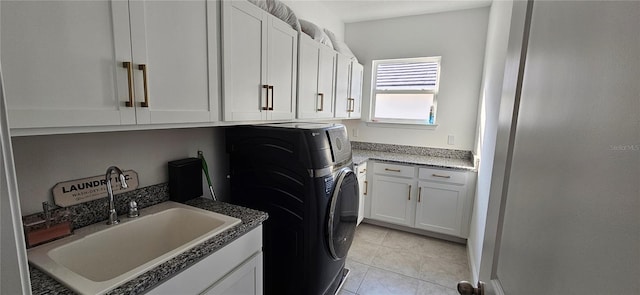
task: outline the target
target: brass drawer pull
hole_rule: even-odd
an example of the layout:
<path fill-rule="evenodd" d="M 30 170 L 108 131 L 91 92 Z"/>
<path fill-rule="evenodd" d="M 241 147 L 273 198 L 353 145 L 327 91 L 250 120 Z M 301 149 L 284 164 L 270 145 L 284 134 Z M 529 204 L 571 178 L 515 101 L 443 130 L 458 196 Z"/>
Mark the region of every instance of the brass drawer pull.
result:
<path fill-rule="evenodd" d="M 365 180 L 364 182 L 365 190 L 363 194 L 366 196 L 368 192 L 368 181 Z"/>
<path fill-rule="evenodd" d="M 318 95 L 320 98 L 320 107 L 316 109 L 318 110 L 316 111 L 323 111 L 324 103 L 324 94 L 322 93 L 318 93 Z"/>
<path fill-rule="evenodd" d="M 261 101 L 261 110 L 268 110 L 269 98 L 269 86 L 267 85 L 262 85 L 262 88 L 265 89 L 266 89 L 265 94 L 266 94 L 266 98 L 265 103 L 266 101 L 266 106 L 263 106 Z"/>
<path fill-rule="evenodd" d="M 432 174 L 433 177 L 445 178 L 448 179 L 452 177 L 448 175 L 447 175 Z"/>
<path fill-rule="evenodd" d="M 270 87 L 267 89 L 271 90 L 271 105 L 270 108 L 267 101 L 267 104 L 268 110 L 274 110 L 274 86 L 272 85 L 267 86 Z"/>
<path fill-rule="evenodd" d="M 401 170 L 399 169 L 395 169 L 385 168 L 385 171 L 396 172 L 401 172 Z"/>
<path fill-rule="evenodd" d="M 421 187 L 419 187 L 418 198 L 418 202 L 421 202 Z"/>
<path fill-rule="evenodd" d="M 137 68 L 143 72 L 143 78 L 144 98 L 144 102 L 141 102 L 141 107 L 149 107 L 149 99 L 148 86 L 147 67 L 145 64 L 140 64 Z"/>
<path fill-rule="evenodd" d="M 123 67 L 127 69 L 128 81 L 129 100 L 125 103 L 126 107 L 134 107 L 134 99 L 133 78 L 133 74 L 132 63 L 130 62 L 123 62 Z"/>
<path fill-rule="evenodd" d="M 411 200 L 410 196 L 411 198 L 411 191 L 412 185 L 409 185 L 409 189 L 408 198 L 409 202 Z"/>

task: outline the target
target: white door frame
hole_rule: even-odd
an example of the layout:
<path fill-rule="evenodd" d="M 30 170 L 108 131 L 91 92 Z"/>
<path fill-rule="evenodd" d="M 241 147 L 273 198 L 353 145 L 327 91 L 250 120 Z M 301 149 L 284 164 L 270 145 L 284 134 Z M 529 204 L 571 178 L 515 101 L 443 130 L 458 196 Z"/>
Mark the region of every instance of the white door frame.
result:
<path fill-rule="evenodd" d="M 513 4 L 509 37 L 503 84 L 503 90 L 501 99 L 495 152 L 486 224 L 485 229 L 480 269 L 480 280 L 486 282 L 487 294 L 504 294 L 496 274 L 505 203 L 508 190 L 509 176 L 520 100 L 520 93 L 525 63 L 529 29 L 533 0 L 525 1 L 516 0 Z"/>

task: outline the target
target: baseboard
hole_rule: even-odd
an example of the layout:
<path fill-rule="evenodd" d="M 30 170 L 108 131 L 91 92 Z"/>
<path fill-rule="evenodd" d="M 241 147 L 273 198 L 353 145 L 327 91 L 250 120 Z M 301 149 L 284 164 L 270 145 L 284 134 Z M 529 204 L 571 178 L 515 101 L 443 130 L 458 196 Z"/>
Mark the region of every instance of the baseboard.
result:
<path fill-rule="evenodd" d="M 478 267 L 475 263 L 475 258 L 472 251 L 471 247 L 467 247 L 467 251 L 468 263 L 470 269 L 471 275 L 472 283 L 478 282 L 479 280 L 479 271 Z"/>
<path fill-rule="evenodd" d="M 408 227 L 389 223 L 370 219 L 366 218 L 361 222 L 374 225 L 390 228 L 398 230 L 417 234 L 445 240 L 456 243 L 463 244 L 467 245 L 467 239 L 433 232 Z"/>

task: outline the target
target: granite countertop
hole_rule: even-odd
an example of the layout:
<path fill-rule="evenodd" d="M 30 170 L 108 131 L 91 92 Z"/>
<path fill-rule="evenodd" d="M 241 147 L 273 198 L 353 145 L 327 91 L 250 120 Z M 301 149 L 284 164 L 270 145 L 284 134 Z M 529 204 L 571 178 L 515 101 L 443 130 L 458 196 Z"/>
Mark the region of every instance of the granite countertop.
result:
<path fill-rule="evenodd" d="M 241 219 L 241 223 L 221 233 L 185 252 L 163 263 L 122 285 L 106 293 L 107 294 L 138 294 L 143 293 L 154 287 L 185 269 L 193 265 L 202 259 L 225 246 L 234 240 L 248 232 L 263 223 L 268 217 L 266 213 L 222 202 L 214 201 L 202 198 L 197 198 L 186 202 L 186 204 L 207 210 L 223 214 Z M 41 294 L 74 294 L 74 292 L 36 268 L 30 265 L 31 287 L 34 295 Z"/>
<path fill-rule="evenodd" d="M 477 171 L 477 167 L 474 163 L 472 154 L 468 151 L 446 150 L 440 149 L 382 144 L 377 144 L 357 142 L 352 142 L 352 155 L 354 164 L 361 164 L 368 160 L 372 160 L 403 164 L 422 165 L 432 167 L 445 168 L 472 171 Z"/>

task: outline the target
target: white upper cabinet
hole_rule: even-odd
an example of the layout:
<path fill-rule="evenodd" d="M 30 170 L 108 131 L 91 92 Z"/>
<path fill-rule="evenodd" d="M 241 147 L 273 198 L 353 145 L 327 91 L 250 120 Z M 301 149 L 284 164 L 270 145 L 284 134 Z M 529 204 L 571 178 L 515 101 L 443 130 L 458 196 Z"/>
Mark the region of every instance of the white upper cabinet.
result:
<path fill-rule="evenodd" d="M 362 89 L 363 75 L 363 66 L 350 57 L 341 54 L 337 54 L 336 84 L 335 113 L 335 118 L 342 118 L 355 119 L 361 117 Z"/>
<path fill-rule="evenodd" d="M 1 1 L 1 54 L 11 128 L 71 127 L 186 122 L 207 122 L 218 119 L 216 1 L 97 1 Z M 147 104 L 143 105 L 146 96 Z"/>
<path fill-rule="evenodd" d="M 185 123 L 217 121 L 219 116 L 218 104 L 218 73 L 217 48 L 218 44 L 217 23 L 218 7 L 215 0 L 202 1 L 129 1 L 131 24 L 131 37 L 134 67 L 134 79 L 137 120 L 137 124 L 156 123 Z M 146 72 L 140 65 L 146 65 Z"/>
<path fill-rule="evenodd" d="M 299 40 L 298 81 L 298 119 L 333 118 L 334 111 L 333 107 L 336 57 L 335 51 L 328 47 L 317 42 L 305 34 L 300 34 Z"/>
<path fill-rule="evenodd" d="M 289 120 L 295 118 L 296 96 L 297 52 L 297 32 L 288 25 L 247 1 L 222 1 L 222 31 L 223 67 L 223 104 L 225 121 L 278 120 Z"/>
<path fill-rule="evenodd" d="M 350 92 L 349 96 L 351 103 L 350 110 L 348 110 L 350 120 L 351 119 L 357 119 L 361 118 L 362 93 L 363 77 L 363 66 L 355 61 L 352 61 L 351 66 Z"/>

